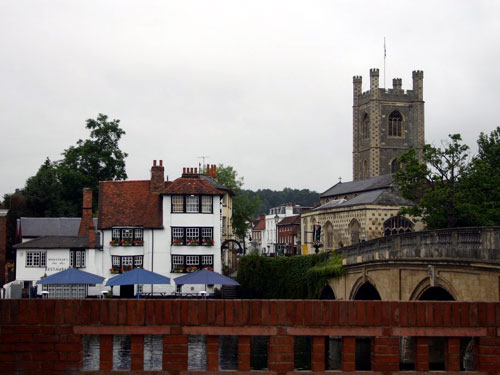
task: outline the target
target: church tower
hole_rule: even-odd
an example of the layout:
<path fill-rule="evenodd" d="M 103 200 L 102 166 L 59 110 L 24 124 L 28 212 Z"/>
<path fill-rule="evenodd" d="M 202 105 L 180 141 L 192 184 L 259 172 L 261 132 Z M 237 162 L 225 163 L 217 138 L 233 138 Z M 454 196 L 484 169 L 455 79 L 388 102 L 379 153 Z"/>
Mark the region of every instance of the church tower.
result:
<path fill-rule="evenodd" d="M 411 148 L 415 148 L 421 157 L 424 141 L 424 112 L 423 89 L 423 71 L 413 71 L 413 90 L 402 90 L 402 80 L 398 78 L 393 79 L 393 85 L 392 89 L 379 88 L 379 69 L 370 69 L 370 90 L 362 93 L 362 76 L 353 76 L 353 179 L 356 180 L 374 177 L 395 172 L 399 167 L 396 159 L 404 152 Z"/>

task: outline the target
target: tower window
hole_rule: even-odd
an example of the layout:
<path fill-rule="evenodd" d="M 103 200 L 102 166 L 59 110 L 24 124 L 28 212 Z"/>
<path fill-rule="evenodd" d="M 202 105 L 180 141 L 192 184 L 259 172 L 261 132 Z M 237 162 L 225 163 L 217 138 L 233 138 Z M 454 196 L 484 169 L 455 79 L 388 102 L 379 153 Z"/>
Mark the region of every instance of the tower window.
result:
<path fill-rule="evenodd" d="M 365 113 L 363 117 L 362 126 L 362 137 L 365 139 L 369 137 L 369 117 L 367 113 Z"/>
<path fill-rule="evenodd" d="M 394 111 L 389 115 L 388 122 L 388 135 L 391 137 L 402 137 L 402 125 L 403 119 L 401 113 L 398 111 Z"/>

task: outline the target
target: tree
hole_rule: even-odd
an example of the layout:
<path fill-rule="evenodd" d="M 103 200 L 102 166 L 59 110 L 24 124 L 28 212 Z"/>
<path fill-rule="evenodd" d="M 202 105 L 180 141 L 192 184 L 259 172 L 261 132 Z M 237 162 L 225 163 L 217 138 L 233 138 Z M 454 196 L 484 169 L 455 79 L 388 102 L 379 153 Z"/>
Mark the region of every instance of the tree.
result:
<path fill-rule="evenodd" d="M 481 133 L 478 140 L 478 152 L 469 165 L 468 172 L 463 181 L 463 190 L 468 194 L 463 204 L 464 216 L 468 217 L 471 225 L 478 226 L 483 226 L 500 225 L 500 127 L 498 127 L 488 135 Z"/>
<path fill-rule="evenodd" d="M 119 127 L 119 120 L 108 121 L 107 115 L 99 114 L 96 120 L 90 118 L 86 122 L 86 128 L 90 130 L 90 138 L 85 140 L 78 140 L 76 146 L 71 146 L 62 153 L 63 160 L 52 162 L 47 158 L 38 171 L 36 175 L 29 178 L 22 193 L 25 197 L 27 206 L 31 216 L 81 216 L 82 188 L 87 187 L 92 189 L 94 198 L 93 202 L 94 212 L 97 207 L 97 194 L 99 181 L 126 179 L 127 175 L 125 171 L 125 159 L 127 154 L 120 150 L 118 143 L 125 131 Z"/>
<path fill-rule="evenodd" d="M 260 204 L 259 198 L 250 198 L 247 192 L 242 191 L 243 181 L 243 177 L 238 177 L 238 174 L 232 166 L 224 166 L 223 164 L 219 164 L 217 170 L 217 181 L 221 184 L 230 189 L 236 194 L 232 199 L 232 223 L 233 233 L 240 238 L 245 238 L 248 229 L 252 219 L 257 211 Z"/>
<path fill-rule="evenodd" d="M 94 196 L 94 207 L 97 207 L 96 203 L 96 199 L 99 181 L 112 180 L 122 180 L 127 178 L 125 167 L 125 159 L 128 155 L 121 151 L 118 144 L 125 131 L 119 127 L 120 120 L 115 119 L 109 122 L 107 116 L 103 114 L 99 114 L 96 120 L 92 119 L 87 120 L 86 128 L 90 130 L 90 138 L 85 140 L 78 140 L 77 145 L 70 147 L 63 152 L 63 160 L 59 161 L 58 169 L 61 182 L 63 186 L 63 194 L 65 199 L 69 201 L 81 201 L 81 192 L 84 187 L 88 187 L 92 189 Z"/>
<path fill-rule="evenodd" d="M 51 217 L 63 215 L 65 211 L 64 207 L 65 205 L 62 198 L 62 186 L 58 177 L 57 165 L 47 158 L 41 166 L 36 174 L 27 180 L 23 192 L 26 202 L 26 206 L 27 210 L 31 216 L 40 217 Z"/>
<path fill-rule="evenodd" d="M 461 180 L 467 171 L 468 146 L 461 143 L 461 137 L 458 133 L 449 136 L 449 141 L 445 143 L 443 149 L 426 144 L 423 149 L 423 162 L 419 161 L 417 153 L 414 148 L 402 154 L 398 161 L 402 167 L 395 175 L 400 191 L 404 197 L 415 202 L 415 205 L 401 210 L 402 214 L 409 214 L 416 217 L 421 217 L 430 229 L 457 226 L 467 224 L 467 220 L 462 209 L 464 201 L 464 191 L 462 187 Z"/>

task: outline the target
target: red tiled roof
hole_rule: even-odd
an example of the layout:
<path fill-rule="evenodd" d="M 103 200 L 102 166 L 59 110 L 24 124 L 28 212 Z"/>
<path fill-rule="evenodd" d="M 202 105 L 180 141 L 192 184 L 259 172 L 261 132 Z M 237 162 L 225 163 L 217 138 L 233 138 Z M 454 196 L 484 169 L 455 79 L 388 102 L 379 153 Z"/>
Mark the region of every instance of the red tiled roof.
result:
<path fill-rule="evenodd" d="M 217 195 L 224 195 L 224 193 L 214 187 L 207 181 L 197 176 L 181 177 L 170 183 L 165 189 L 163 194 L 173 195 L 171 194 L 194 194 Z"/>
<path fill-rule="evenodd" d="M 282 219 L 278 224 L 279 225 L 300 225 L 300 215 L 296 215 L 294 216 L 289 216 Z"/>
<path fill-rule="evenodd" d="M 261 220 L 256 220 L 256 223 L 252 230 L 257 231 L 261 230 L 265 230 L 265 219 L 259 219 Z"/>
<path fill-rule="evenodd" d="M 101 181 L 99 185 L 99 229 L 103 229 L 110 228 L 114 226 L 142 226 L 146 228 L 163 228 L 162 217 L 161 197 L 159 193 L 154 193 L 150 192 L 150 180 L 144 181 Z M 166 183 L 167 186 L 171 183 Z"/>

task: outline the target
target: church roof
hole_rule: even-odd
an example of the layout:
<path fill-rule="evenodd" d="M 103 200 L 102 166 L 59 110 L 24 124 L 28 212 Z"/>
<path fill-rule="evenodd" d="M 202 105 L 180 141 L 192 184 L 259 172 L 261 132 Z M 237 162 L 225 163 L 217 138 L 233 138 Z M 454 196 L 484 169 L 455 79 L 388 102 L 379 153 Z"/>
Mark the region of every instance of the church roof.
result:
<path fill-rule="evenodd" d="M 394 180 L 392 174 L 385 174 L 387 175 L 382 175 L 371 178 L 346 182 L 340 182 L 336 184 L 321 194 L 320 193 L 320 198 L 324 198 L 332 196 L 336 196 L 375 190 L 380 189 L 389 188 L 394 184 Z"/>
<path fill-rule="evenodd" d="M 314 209 L 314 211 L 336 208 L 346 207 L 360 205 L 369 205 L 392 206 L 412 206 L 414 203 L 402 197 L 399 193 L 384 189 L 377 190 L 364 192 L 348 200 L 343 199 L 333 200 Z"/>

